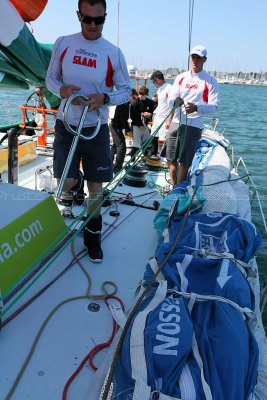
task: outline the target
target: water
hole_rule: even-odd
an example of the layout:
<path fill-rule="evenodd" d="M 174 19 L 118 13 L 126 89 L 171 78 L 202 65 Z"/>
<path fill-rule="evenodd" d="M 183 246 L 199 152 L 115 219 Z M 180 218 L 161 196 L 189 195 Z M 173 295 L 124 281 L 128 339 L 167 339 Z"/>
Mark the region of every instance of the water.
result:
<path fill-rule="evenodd" d="M 32 92 L 33 91 L 14 91 L 0 90 L 0 126 L 7 124 L 17 123 L 15 122 L 21 121 L 21 111 L 18 105 L 24 105 L 27 99 Z M 33 105 L 32 103 L 28 105 Z"/>
<path fill-rule="evenodd" d="M 266 111 L 267 97 L 267 87 L 243 85 L 220 85 L 221 101 L 217 116 L 219 119 L 218 130 L 221 131 L 225 130 L 226 137 L 229 138 L 235 150 L 235 163 L 240 156 L 244 159 L 247 167 L 260 193 L 264 214 L 267 215 L 267 188 L 265 175 L 267 171 L 267 115 Z M 0 115 L 0 126 L 6 124 L 16 122 L 21 120 L 21 112 L 17 105 L 24 105 L 31 91 L 22 91 L 18 92 L 1 90 Z M 257 260 L 259 266 L 261 283 L 267 276 L 267 235 L 264 231 L 264 226 L 256 199 L 252 204 L 252 209 L 253 221 L 262 234 L 263 240 L 263 244 L 259 252 Z M 150 98 L 156 91 L 155 87 L 149 79 L 147 83 L 150 93 Z M 267 306 L 264 316 L 266 329 L 267 327 Z M 136 84 L 133 80 L 133 88 Z M 144 83 L 141 80 L 139 86 Z M 241 169 L 239 174 L 243 173 Z"/>

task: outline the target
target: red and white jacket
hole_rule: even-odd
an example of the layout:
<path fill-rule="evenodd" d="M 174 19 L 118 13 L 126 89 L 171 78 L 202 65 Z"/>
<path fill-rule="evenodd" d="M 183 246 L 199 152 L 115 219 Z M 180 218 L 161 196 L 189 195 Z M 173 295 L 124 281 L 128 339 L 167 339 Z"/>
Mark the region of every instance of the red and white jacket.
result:
<path fill-rule="evenodd" d="M 168 103 L 168 96 L 172 89 L 172 85 L 168 83 L 165 82 L 160 88 L 158 88 L 157 94 L 158 99 L 158 103 L 157 107 L 154 111 L 155 115 L 158 117 L 163 117 L 165 118 L 169 113 L 171 109 Z"/>
<path fill-rule="evenodd" d="M 46 80 L 46 84 L 49 90 L 60 97 L 60 87 L 63 85 L 76 85 L 82 89 L 77 90 L 77 94 L 82 94 L 88 97 L 92 94 L 97 93 L 108 93 L 110 97 L 110 101 L 109 105 L 116 105 L 124 103 L 128 101 L 131 95 L 131 82 L 128 73 L 125 59 L 120 49 L 103 38 L 102 36 L 96 40 L 86 40 L 81 33 L 74 34 L 58 38 L 55 43 L 47 73 Z M 69 108 L 69 123 L 74 125 L 78 124 L 81 114 L 82 106 L 74 106 Z M 95 111 L 87 113 L 84 126 L 92 126 L 96 125 L 97 119 L 97 115 Z M 101 107 L 102 123 L 108 123 L 108 109 L 105 105 Z M 66 100 L 62 99 L 59 109 L 58 118 L 62 120 L 62 112 Z M 117 91 L 112 91 L 114 86 Z"/>
<path fill-rule="evenodd" d="M 188 103 L 192 103 L 196 104 L 198 108 L 197 111 L 191 114 L 186 114 L 184 107 L 179 108 L 176 110 L 175 115 L 179 119 L 181 123 L 200 128 L 201 130 L 203 127 L 203 115 L 217 112 L 219 100 L 218 84 L 216 78 L 212 76 L 204 70 L 195 74 L 190 70 L 182 73 L 177 76 L 172 87 L 172 89 L 168 97 L 168 103 L 170 107 L 172 107 L 176 98 L 179 97 L 184 101 L 184 104 Z"/>

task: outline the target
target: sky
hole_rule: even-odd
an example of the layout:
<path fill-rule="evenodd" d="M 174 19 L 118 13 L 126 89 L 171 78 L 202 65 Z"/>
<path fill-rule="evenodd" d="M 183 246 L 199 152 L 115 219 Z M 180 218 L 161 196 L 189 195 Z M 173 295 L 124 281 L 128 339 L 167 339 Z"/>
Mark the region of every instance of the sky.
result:
<path fill-rule="evenodd" d="M 133 64 L 139 69 L 165 69 L 171 67 L 182 69 L 187 69 L 189 42 L 189 0 L 107 0 L 107 17 L 103 31 L 103 37 L 122 48 L 127 64 Z M 267 0 L 194 0 L 193 19 L 191 41 L 191 48 L 198 43 L 206 46 L 208 53 L 208 58 L 204 68 L 210 71 L 241 72 L 267 72 L 266 20 L 267 12 Z M 45 43 L 53 43 L 58 36 L 66 35 L 80 31 L 80 25 L 76 17 L 77 0 L 48 0 L 48 4 L 39 18 L 31 23 L 31 28 L 37 41 Z"/>

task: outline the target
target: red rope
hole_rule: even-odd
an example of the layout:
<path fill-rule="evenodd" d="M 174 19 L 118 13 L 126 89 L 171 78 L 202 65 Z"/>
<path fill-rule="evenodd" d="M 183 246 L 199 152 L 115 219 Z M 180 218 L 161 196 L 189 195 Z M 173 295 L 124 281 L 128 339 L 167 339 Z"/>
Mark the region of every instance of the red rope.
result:
<path fill-rule="evenodd" d="M 66 383 L 62 394 L 62 400 L 66 400 L 67 398 L 67 393 L 69 388 L 71 384 L 79 373 L 84 365 L 88 361 L 91 368 L 96 372 L 97 368 L 94 364 L 93 359 L 98 352 L 105 348 L 110 346 L 118 329 L 119 328 L 117 323 L 113 317 L 113 326 L 112 333 L 110 337 L 106 342 L 96 345 L 83 359 L 78 367 L 71 376 Z M 107 306 L 107 308 L 109 304 L 107 300 L 110 299 L 114 299 L 118 301 L 119 302 L 121 306 L 123 311 L 124 311 L 124 306 L 121 300 L 116 296 L 112 295 L 108 295 L 105 299 L 105 302 Z"/>

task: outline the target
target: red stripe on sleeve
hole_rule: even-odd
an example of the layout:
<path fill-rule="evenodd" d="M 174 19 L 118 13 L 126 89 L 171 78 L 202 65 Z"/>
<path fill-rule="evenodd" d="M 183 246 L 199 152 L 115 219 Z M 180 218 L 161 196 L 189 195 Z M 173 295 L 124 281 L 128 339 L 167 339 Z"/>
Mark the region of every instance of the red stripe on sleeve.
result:
<path fill-rule="evenodd" d="M 110 59 L 108 56 L 108 65 L 106 77 L 106 86 L 108 87 L 112 87 L 113 85 L 113 73 L 114 73 L 112 64 Z"/>
<path fill-rule="evenodd" d="M 203 94 L 203 101 L 206 103 L 208 103 L 208 90 L 209 92 L 207 83 L 205 80 L 205 84 Z"/>

